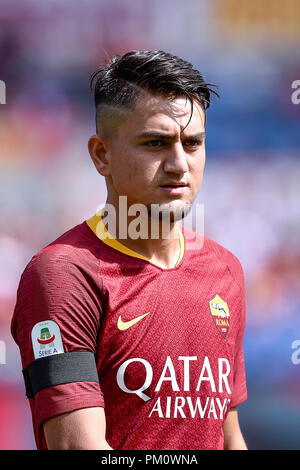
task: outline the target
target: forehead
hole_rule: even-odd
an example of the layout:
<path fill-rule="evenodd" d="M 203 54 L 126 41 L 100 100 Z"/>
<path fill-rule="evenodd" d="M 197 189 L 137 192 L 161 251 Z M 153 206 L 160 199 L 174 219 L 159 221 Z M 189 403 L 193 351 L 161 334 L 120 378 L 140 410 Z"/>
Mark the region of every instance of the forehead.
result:
<path fill-rule="evenodd" d="M 172 100 L 162 97 L 158 97 L 149 95 L 138 98 L 134 109 L 130 111 L 121 125 L 118 130 L 122 133 L 134 134 L 143 131 L 160 131 L 182 133 L 192 133 L 204 131 L 205 115 L 203 108 L 198 101 L 193 100 L 193 110 L 189 100 L 185 97 L 180 97 Z"/>

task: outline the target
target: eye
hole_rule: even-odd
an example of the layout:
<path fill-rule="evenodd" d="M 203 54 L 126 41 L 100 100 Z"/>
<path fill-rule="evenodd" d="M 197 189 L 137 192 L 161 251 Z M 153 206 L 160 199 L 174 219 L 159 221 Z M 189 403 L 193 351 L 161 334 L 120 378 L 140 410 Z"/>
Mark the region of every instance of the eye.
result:
<path fill-rule="evenodd" d="M 158 139 L 154 139 L 150 141 L 149 141 L 144 144 L 145 145 L 149 147 L 159 147 L 163 145 L 163 141 Z"/>
<path fill-rule="evenodd" d="M 188 140 L 184 142 L 184 145 L 189 147 L 195 149 L 201 145 L 202 143 L 202 141 L 201 140 L 191 139 L 192 140 Z"/>
<path fill-rule="evenodd" d="M 188 149 L 186 150 L 193 151 L 198 150 L 199 146 L 200 148 L 202 144 L 202 140 L 192 139 L 188 140 L 187 139 L 184 143 L 184 146 Z"/>

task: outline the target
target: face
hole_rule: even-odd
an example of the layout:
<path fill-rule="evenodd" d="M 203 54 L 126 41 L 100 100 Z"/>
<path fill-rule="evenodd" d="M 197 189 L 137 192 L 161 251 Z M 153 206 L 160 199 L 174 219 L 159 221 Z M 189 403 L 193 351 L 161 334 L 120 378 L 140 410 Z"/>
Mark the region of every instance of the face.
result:
<path fill-rule="evenodd" d="M 205 162 L 205 132 L 204 123 L 205 117 L 203 108 L 194 100 L 193 105 L 193 114 L 190 120 L 191 105 L 185 97 L 175 99 L 171 101 L 161 97 L 144 96 L 139 98 L 133 111 L 129 111 L 113 137 L 97 146 L 96 142 L 89 145 L 91 155 L 99 172 L 106 177 L 108 196 L 108 202 L 118 207 L 118 196 L 127 196 L 127 206 L 137 203 L 147 205 L 148 211 L 152 204 L 158 205 L 163 212 L 169 212 L 182 215 L 175 215 L 175 219 L 180 219 L 187 208 L 192 204 L 200 189 L 201 185 Z M 93 158 L 93 153 L 98 155 L 97 159 Z"/>

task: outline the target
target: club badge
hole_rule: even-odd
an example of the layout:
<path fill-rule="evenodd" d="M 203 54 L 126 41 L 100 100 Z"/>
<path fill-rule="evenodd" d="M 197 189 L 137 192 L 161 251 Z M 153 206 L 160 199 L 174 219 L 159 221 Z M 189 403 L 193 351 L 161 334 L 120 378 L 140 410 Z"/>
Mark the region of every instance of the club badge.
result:
<path fill-rule="evenodd" d="M 210 310 L 216 326 L 217 328 L 224 338 L 226 338 L 228 334 L 230 326 L 230 314 L 228 306 L 226 302 L 217 294 L 209 302 Z"/>

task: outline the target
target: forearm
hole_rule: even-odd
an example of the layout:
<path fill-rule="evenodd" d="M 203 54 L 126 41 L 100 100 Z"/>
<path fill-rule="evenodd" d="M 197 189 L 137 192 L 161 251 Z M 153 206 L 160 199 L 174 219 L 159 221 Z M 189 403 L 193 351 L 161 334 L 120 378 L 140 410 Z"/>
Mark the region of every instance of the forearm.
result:
<path fill-rule="evenodd" d="M 46 438 L 48 450 L 113 450 L 109 445 L 106 440 L 95 435 L 88 434 L 84 432 L 80 429 L 72 432 L 73 433 L 68 433 L 53 435 L 50 437 L 46 435 Z"/>
<path fill-rule="evenodd" d="M 243 437 L 241 433 L 240 436 L 234 436 L 232 439 L 224 440 L 224 450 L 248 450 L 247 446 Z"/>
<path fill-rule="evenodd" d="M 113 450 L 106 441 L 90 442 L 84 441 L 86 442 L 75 442 L 69 441 L 71 442 L 66 442 L 56 443 L 58 444 L 50 448 L 48 445 L 48 450 Z"/>
<path fill-rule="evenodd" d="M 238 414 L 237 407 L 232 407 L 229 412 L 223 424 L 224 442 L 224 450 L 248 450 L 240 428 L 238 418 Z"/>
<path fill-rule="evenodd" d="M 51 450 L 113 450 L 106 441 L 105 436 L 105 417 L 103 408 L 89 408 L 85 409 L 80 409 L 73 412 L 62 414 L 48 420 L 44 424 L 44 431 L 48 449 Z"/>

